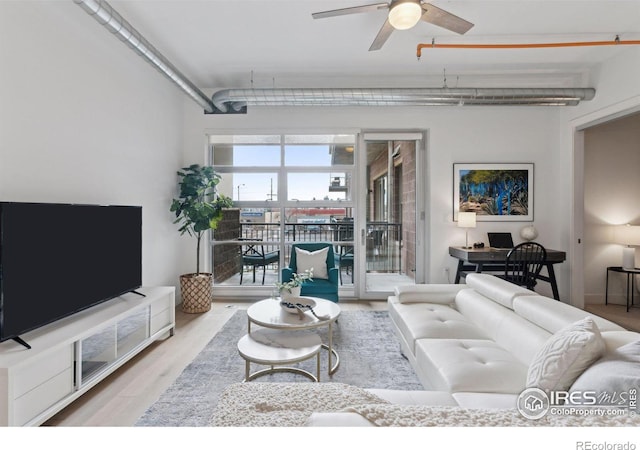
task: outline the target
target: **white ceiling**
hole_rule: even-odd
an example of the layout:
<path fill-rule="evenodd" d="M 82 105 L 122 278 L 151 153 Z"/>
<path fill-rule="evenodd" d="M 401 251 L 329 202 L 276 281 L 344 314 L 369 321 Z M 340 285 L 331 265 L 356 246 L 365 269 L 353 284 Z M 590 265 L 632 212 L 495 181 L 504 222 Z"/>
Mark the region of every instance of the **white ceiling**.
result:
<path fill-rule="evenodd" d="M 363 0 L 111 0 L 110 4 L 183 73 L 201 89 L 255 87 L 441 87 L 445 84 L 450 87 L 588 87 L 589 70 L 605 60 L 631 47 L 627 46 L 586 47 L 551 49 L 491 50 L 425 49 L 419 62 L 416 57 L 416 44 L 429 42 L 470 44 L 489 43 L 527 43 L 613 40 L 617 34 L 623 40 L 640 40 L 640 1 L 524 0 L 461 1 L 433 0 L 433 4 L 476 24 L 466 35 L 462 36 L 423 22 L 408 31 L 395 31 L 380 51 L 368 52 L 369 47 L 386 17 L 385 11 L 381 11 L 315 20 L 310 15 L 315 12 L 379 2 Z"/>

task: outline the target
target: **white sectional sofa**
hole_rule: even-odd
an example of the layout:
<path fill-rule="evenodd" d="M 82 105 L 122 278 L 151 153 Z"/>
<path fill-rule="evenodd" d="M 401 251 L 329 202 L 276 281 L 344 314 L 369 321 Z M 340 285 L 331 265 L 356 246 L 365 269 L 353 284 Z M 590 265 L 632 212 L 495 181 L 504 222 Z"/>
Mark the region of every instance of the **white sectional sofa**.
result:
<path fill-rule="evenodd" d="M 515 408 L 518 395 L 529 386 L 530 368 L 534 360 L 558 332 L 580 321 L 596 325 L 595 334 L 601 347 L 592 358 L 573 370 L 583 371 L 597 359 L 612 354 L 618 347 L 640 341 L 640 333 L 628 331 L 612 322 L 556 300 L 535 293 L 488 274 L 470 274 L 463 285 L 418 285 L 397 287 L 395 295 L 388 298 L 389 316 L 403 353 L 412 365 L 424 387 L 424 391 L 404 391 L 368 390 L 395 404 L 439 406 L 459 406 L 465 408 Z M 314 413 L 308 422 L 310 426 L 337 425 L 355 426 L 370 424 L 364 419 L 352 412 Z M 640 373 L 637 380 L 640 386 Z"/>
<path fill-rule="evenodd" d="M 488 274 L 469 274 L 464 285 L 426 285 L 404 286 L 396 289 L 396 295 L 388 299 L 389 315 L 403 352 L 414 368 L 425 388 L 449 392 L 460 399 L 467 393 L 505 394 L 513 399 L 526 388 L 527 372 L 534 356 L 554 333 L 588 316 L 592 317 L 605 343 L 608 352 L 624 344 L 640 340 L 640 334 L 628 331 L 616 324 L 569 305 L 535 293 Z M 492 406 L 489 400 L 484 406 Z"/>

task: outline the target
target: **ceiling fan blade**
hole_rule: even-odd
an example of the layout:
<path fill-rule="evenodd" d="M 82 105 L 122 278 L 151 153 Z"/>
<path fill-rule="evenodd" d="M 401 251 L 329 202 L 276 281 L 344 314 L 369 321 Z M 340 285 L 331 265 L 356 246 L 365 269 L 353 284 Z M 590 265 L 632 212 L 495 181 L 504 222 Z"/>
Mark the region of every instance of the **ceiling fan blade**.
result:
<path fill-rule="evenodd" d="M 394 31 L 394 27 L 390 23 L 388 19 L 386 19 L 385 22 L 379 31 L 376 37 L 370 47 L 368 51 L 373 51 L 381 49 L 390 36 L 393 31 Z"/>
<path fill-rule="evenodd" d="M 441 27 L 459 34 L 464 34 L 475 25 L 455 15 L 437 7 L 429 3 L 422 5 L 424 11 L 421 20 Z"/>
<path fill-rule="evenodd" d="M 358 13 L 362 13 L 384 9 L 388 9 L 389 5 L 388 3 L 379 3 L 373 4 L 346 8 L 326 11 L 314 13 L 312 13 L 312 17 L 315 19 L 325 18 Z"/>

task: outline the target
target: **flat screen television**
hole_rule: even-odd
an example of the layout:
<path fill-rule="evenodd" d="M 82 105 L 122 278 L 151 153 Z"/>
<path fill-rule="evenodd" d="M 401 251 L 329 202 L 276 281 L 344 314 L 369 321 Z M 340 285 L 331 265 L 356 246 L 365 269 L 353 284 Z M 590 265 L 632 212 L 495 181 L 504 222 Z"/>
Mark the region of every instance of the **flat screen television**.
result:
<path fill-rule="evenodd" d="M 142 285 L 142 208 L 138 206 L 115 206 L 39 203 L 0 202 L 0 342 L 13 339 L 28 347 L 20 335 L 136 289 Z"/>

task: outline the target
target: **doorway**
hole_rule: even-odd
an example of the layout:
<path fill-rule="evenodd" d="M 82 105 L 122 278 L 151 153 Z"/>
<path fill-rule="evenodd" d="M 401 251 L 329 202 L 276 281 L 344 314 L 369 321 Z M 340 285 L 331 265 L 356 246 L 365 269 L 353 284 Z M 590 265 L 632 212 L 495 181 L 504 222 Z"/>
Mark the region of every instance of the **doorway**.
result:
<path fill-rule="evenodd" d="M 424 250 L 416 236 L 424 235 L 424 218 L 419 218 L 418 205 L 424 204 L 424 189 L 419 188 L 424 181 L 422 133 L 364 133 L 360 138 L 361 153 L 358 167 L 359 177 L 359 203 L 367 206 L 359 209 L 360 238 L 359 243 L 359 278 L 356 289 L 361 298 L 387 298 L 396 286 L 423 282 L 424 267 L 421 263 L 424 257 Z"/>
<path fill-rule="evenodd" d="M 622 246 L 614 240 L 612 231 L 614 226 L 626 223 L 640 224 L 640 212 L 632 192 L 637 191 L 638 181 L 635 169 L 628 174 L 628 168 L 637 168 L 637 129 L 640 117 L 640 104 L 636 102 L 591 114 L 573 122 L 573 168 L 574 172 L 571 253 L 571 287 L 570 304 L 584 309 L 585 304 L 604 304 L 606 267 L 621 265 Z M 619 286 L 619 291 L 624 291 L 624 286 Z"/>

